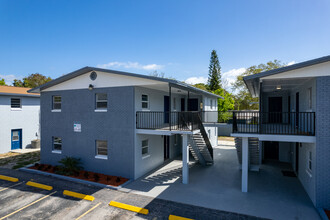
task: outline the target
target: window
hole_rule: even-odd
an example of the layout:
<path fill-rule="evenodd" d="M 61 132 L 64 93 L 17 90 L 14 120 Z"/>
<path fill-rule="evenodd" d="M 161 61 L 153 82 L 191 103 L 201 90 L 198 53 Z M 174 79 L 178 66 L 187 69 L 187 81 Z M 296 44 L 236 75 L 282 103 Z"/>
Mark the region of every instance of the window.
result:
<path fill-rule="evenodd" d="M 312 88 L 309 88 L 308 90 L 309 104 L 309 109 L 312 109 Z"/>
<path fill-rule="evenodd" d="M 53 137 L 53 152 L 61 152 L 62 150 L 62 139 L 59 137 Z"/>
<path fill-rule="evenodd" d="M 210 103 L 210 108 L 213 109 L 213 100 L 211 98 Z"/>
<path fill-rule="evenodd" d="M 177 109 L 176 102 L 176 98 L 173 98 L 173 109 L 176 110 Z"/>
<path fill-rule="evenodd" d="M 105 93 L 97 93 L 96 96 L 96 109 L 99 110 L 107 110 L 107 105 L 108 101 L 107 98 L 107 94 Z"/>
<path fill-rule="evenodd" d="M 53 105 L 52 109 L 55 110 L 61 110 L 61 96 L 53 96 Z"/>
<path fill-rule="evenodd" d="M 308 170 L 311 174 L 312 172 L 312 153 L 313 152 L 309 151 L 308 156 L 308 161 L 307 159 L 308 162 L 308 166 L 307 164 Z"/>
<path fill-rule="evenodd" d="M 144 156 L 148 154 L 148 147 L 149 149 L 148 142 L 148 138 L 147 140 L 143 140 L 142 143 L 142 155 Z"/>
<path fill-rule="evenodd" d="M 21 107 L 21 99 L 19 98 L 11 98 L 11 108 L 13 108 L 20 109 Z"/>
<path fill-rule="evenodd" d="M 149 102 L 148 95 L 143 94 L 142 97 L 142 109 L 149 109 Z"/>
<path fill-rule="evenodd" d="M 96 140 L 96 158 L 102 158 L 106 159 L 108 155 L 108 144 L 106 140 Z"/>

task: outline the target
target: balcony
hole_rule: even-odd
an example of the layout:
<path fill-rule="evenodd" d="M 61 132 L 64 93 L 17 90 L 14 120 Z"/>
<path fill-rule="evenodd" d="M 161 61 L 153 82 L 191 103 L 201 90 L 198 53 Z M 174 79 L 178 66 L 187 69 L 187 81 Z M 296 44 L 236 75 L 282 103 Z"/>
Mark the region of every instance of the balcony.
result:
<path fill-rule="evenodd" d="M 139 129 L 167 130 L 172 131 L 193 131 L 199 129 L 201 121 L 200 112 L 173 112 L 151 111 L 137 111 L 136 114 L 136 128 Z"/>
<path fill-rule="evenodd" d="M 233 126 L 233 133 L 267 134 L 274 135 L 292 135 L 311 136 L 315 136 L 315 112 L 270 112 L 248 111 L 234 111 L 232 120 Z"/>

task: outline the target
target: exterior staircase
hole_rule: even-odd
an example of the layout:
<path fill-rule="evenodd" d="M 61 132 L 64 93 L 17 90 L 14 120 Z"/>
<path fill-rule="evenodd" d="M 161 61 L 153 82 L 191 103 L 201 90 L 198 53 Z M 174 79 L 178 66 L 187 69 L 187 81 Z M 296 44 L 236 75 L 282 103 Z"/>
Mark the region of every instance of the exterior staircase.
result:
<path fill-rule="evenodd" d="M 252 170 L 258 171 L 259 170 L 260 162 L 260 156 L 259 139 L 257 138 L 248 138 L 249 154 L 249 169 Z M 235 138 L 235 145 L 237 152 L 238 160 L 241 165 L 242 163 L 242 138 Z"/>
<path fill-rule="evenodd" d="M 206 134 L 206 137 L 200 132 L 193 134 L 190 139 L 189 148 L 190 151 L 195 160 L 197 161 L 204 166 L 208 166 L 213 164 L 213 148 L 211 153 L 210 151 L 210 146 L 212 149 L 212 147 Z"/>

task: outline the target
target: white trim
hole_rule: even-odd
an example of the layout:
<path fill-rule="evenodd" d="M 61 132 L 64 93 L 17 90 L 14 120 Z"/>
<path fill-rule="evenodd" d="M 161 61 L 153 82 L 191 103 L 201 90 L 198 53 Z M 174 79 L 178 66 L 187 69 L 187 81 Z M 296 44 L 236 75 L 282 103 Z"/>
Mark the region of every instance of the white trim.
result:
<path fill-rule="evenodd" d="M 51 112 L 61 112 L 61 109 L 52 109 Z"/>
<path fill-rule="evenodd" d="M 11 108 L 11 111 L 22 111 L 22 108 Z"/>
<path fill-rule="evenodd" d="M 145 159 L 150 157 L 152 155 L 148 154 L 145 154 L 147 155 L 142 156 L 142 159 Z"/>
<path fill-rule="evenodd" d="M 52 150 L 52 153 L 61 154 L 62 152 L 63 151 L 57 150 Z"/>
<path fill-rule="evenodd" d="M 107 112 L 109 110 L 105 109 L 95 109 L 94 112 Z"/>
<path fill-rule="evenodd" d="M 311 143 L 316 143 L 316 136 L 309 136 L 291 135 L 267 135 L 263 134 L 245 133 L 231 133 L 230 136 L 235 137 L 254 137 L 259 139 L 259 141 L 271 141 L 288 142 L 292 142 Z"/>
<path fill-rule="evenodd" d="M 198 130 L 193 131 L 195 132 L 189 131 L 176 131 L 164 130 L 160 130 L 144 129 L 136 129 L 136 134 L 141 134 L 158 135 L 165 135 L 169 136 L 167 135 L 178 134 L 192 134 L 197 133 L 200 131 Z"/>
<path fill-rule="evenodd" d="M 96 159 L 100 159 L 107 160 L 108 158 L 108 156 L 104 155 L 96 155 L 95 157 Z"/>

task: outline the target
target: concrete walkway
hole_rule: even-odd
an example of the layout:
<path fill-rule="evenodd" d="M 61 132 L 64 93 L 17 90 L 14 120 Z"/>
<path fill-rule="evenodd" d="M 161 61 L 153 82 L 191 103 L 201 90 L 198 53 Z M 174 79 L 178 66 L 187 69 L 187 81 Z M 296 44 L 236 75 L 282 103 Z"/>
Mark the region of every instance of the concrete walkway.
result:
<path fill-rule="evenodd" d="M 127 185 L 123 190 L 142 195 L 163 199 L 230 212 L 239 213 L 260 217 L 274 219 L 320 219 L 318 213 L 297 178 L 293 177 L 286 177 L 282 175 L 281 170 L 290 168 L 288 164 L 284 163 L 265 164 L 261 167 L 260 172 L 249 172 L 249 193 L 241 193 L 241 174 L 233 141 L 222 141 L 220 146 L 216 147 L 214 151 L 215 162 L 213 166 L 207 167 L 203 167 L 197 164 L 190 167 L 190 173 L 189 184 L 185 185 L 181 183 L 181 160 L 173 161 L 156 171 Z"/>
<path fill-rule="evenodd" d="M 23 153 L 21 154 L 26 153 L 35 152 L 40 151 L 40 149 L 36 149 L 24 148 L 26 149 L 20 149 L 12 150 L 9 152 L 19 153 Z"/>

